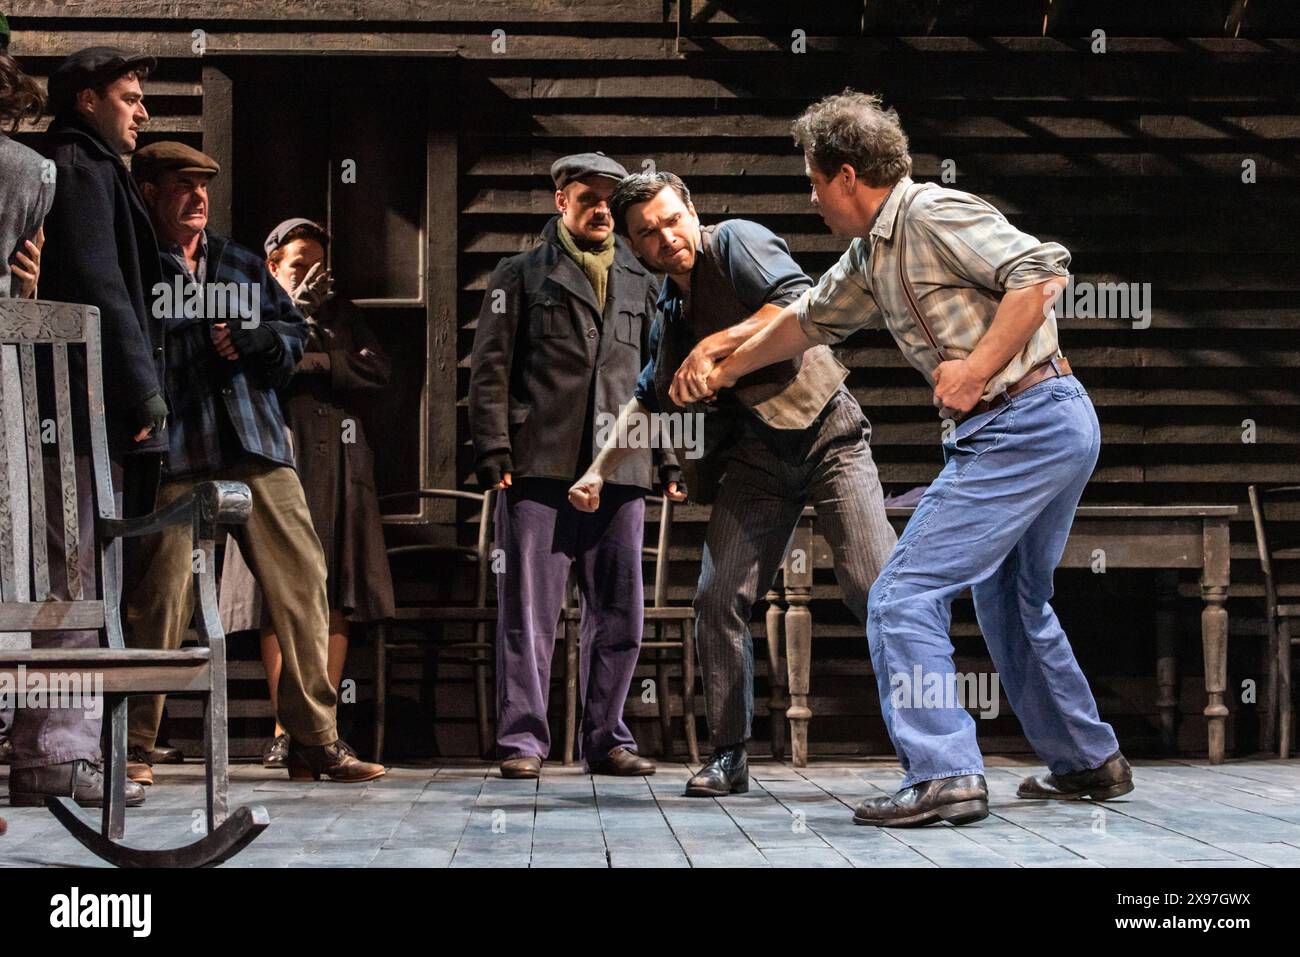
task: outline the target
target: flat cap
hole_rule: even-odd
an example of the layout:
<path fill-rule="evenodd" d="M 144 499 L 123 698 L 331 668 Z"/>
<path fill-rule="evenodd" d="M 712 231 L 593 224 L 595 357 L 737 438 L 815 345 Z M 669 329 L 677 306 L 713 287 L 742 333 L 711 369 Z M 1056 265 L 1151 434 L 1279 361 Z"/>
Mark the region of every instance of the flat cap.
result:
<path fill-rule="evenodd" d="M 284 220 L 273 228 L 264 241 L 264 250 L 267 256 L 292 239 L 297 238 L 314 238 L 324 247 L 329 245 L 330 238 L 328 230 L 321 224 L 313 220 L 301 217 L 297 217 Z"/>
<path fill-rule="evenodd" d="M 51 73 L 48 80 L 48 100 L 50 112 L 57 115 L 71 109 L 77 93 L 83 90 L 113 79 L 131 70 L 140 70 L 146 74 L 156 67 L 156 59 L 152 56 L 136 54 L 116 47 L 98 46 L 81 49 L 66 57 Z"/>
<path fill-rule="evenodd" d="M 617 181 L 624 179 L 628 174 L 624 167 L 601 152 L 589 152 L 561 157 L 551 166 L 551 175 L 557 189 L 562 189 L 572 181 L 594 176 L 604 177 Z"/>
<path fill-rule="evenodd" d="M 159 141 L 140 148 L 133 155 L 131 165 L 132 173 L 137 182 L 153 182 L 161 172 L 170 170 L 180 172 L 208 174 L 214 176 L 220 172 L 220 165 L 209 156 L 180 142 L 174 141 Z"/>

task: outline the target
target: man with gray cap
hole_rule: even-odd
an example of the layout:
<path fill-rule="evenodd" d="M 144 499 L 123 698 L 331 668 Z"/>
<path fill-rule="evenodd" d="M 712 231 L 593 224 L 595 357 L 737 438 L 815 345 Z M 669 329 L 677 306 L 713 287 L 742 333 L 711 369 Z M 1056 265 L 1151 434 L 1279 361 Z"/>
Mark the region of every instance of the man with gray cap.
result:
<path fill-rule="evenodd" d="M 100 311 L 105 410 L 113 482 L 120 510 L 132 515 L 148 509 L 149 488 L 157 482 L 158 454 L 166 445 L 162 430 L 168 411 L 163 395 L 164 361 L 162 324 L 149 307 L 149 291 L 160 277 L 156 246 L 147 211 L 121 157 L 135 150 L 138 130 L 148 120 L 141 83 L 156 64 L 153 58 L 110 47 L 91 47 L 66 57 L 48 77 L 48 108 L 55 116 L 48 135 L 48 155 L 53 159 L 56 184 L 53 204 L 46 218 L 40 293 L 43 299 L 89 304 Z M 100 720 L 75 709 L 20 709 L 14 719 L 10 799 L 14 805 L 40 805 L 48 794 L 69 795 L 85 807 L 102 803 Z M 81 541 L 94 541 L 90 458 L 78 455 L 76 489 L 85 526 L 80 531 Z M 98 632 L 90 630 L 32 634 L 35 647 L 98 647 Z M 82 353 L 75 349 L 70 357 L 73 394 L 86 388 Z M 80 549 L 82 582 L 95 583 L 94 549 Z M 74 446 L 79 450 L 89 449 L 87 425 L 74 417 Z M 137 784 L 127 783 L 127 805 L 141 804 L 145 794 Z M 50 533 L 50 556 L 63 555 L 61 527 Z M 59 475 L 58 466 L 46 465 L 46 479 Z M 46 498 L 61 494 L 56 479 Z M 64 579 L 62 568 L 51 577 Z"/>
<path fill-rule="evenodd" d="M 180 142 L 158 142 L 139 151 L 132 166 L 160 241 L 156 251 L 165 277 L 155 295 L 166 322 L 170 360 L 165 385 L 173 411 L 157 508 L 176 500 L 200 480 L 236 480 L 249 486 L 254 501 L 248 523 L 230 529 L 262 587 L 283 655 L 278 698 L 279 716 L 291 738 L 287 762 L 290 778 L 359 783 L 385 774 L 383 766 L 364 762 L 336 734 L 336 691 L 327 678 L 328 611 L 325 562 L 288 444 L 285 423 L 275 391 L 286 384 L 303 353 L 307 332 L 302 316 L 269 272 L 261 255 L 207 229 L 209 183 L 220 167 L 210 157 Z M 126 618 L 132 647 L 179 648 L 193 611 L 190 533 L 178 525 L 142 541 L 142 557 L 128 586 Z M 163 703 L 161 696 L 136 696 L 131 700 L 129 739 L 134 774 L 143 784 L 153 781 L 147 758 L 154 746 Z"/>
<path fill-rule="evenodd" d="M 600 152 L 559 158 L 551 167 L 557 215 L 547 223 L 534 250 L 501 260 L 490 278 L 480 312 L 471 363 L 469 414 L 479 482 L 484 488 L 500 490 L 495 509 L 496 541 L 504 553 L 504 569 L 498 574 L 497 673 L 497 744 L 504 777 L 537 778 L 550 746 L 547 716 L 550 664 L 568 576 L 575 563 L 582 610 L 580 689 L 583 711 L 580 745 L 586 766 L 594 772 L 622 775 L 653 774 L 654 764 L 639 756 L 622 712 L 640 650 L 644 610 L 641 561 L 645 493 L 653 486 L 655 464 L 665 491 L 679 500 L 678 471 L 671 450 L 639 449 L 609 476 L 600 507 L 592 514 L 579 513 L 567 500 L 567 490 L 598 452 L 599 421 L 613 421 L 649 357 L 649 329 L 658 290 L 654 278 L 615 234 L 608 201 L 626 169 Z"/>

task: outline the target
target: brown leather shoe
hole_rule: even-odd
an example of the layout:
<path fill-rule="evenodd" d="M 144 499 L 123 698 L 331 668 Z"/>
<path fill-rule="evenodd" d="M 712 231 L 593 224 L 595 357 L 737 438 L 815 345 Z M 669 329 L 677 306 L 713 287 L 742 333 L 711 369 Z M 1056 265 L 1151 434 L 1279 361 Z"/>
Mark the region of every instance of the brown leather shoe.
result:
<path fill-rule="evenodd" d="M 523 755 L 506 759 L 500 762 L 500 772 L 503 779 L 536 779 L 540 777 L 543 762 L 539 757 L 531 755 Z"/>
<path fill-rule="evenodd" d="M 287 762 L 290 780 L 318 780 L 323 776 L 340 783 L 359 783 L 372 780 L 386 774 L 386 769 L 383 765 L 361 761 L 351 747 L 338 738 L 333 744 L 318 746 L 305 746 L 291 740 Z"/>
<path fill-rule="evenodd" d="M 148 760 L 151 765 L 166 764 L 183 764 L 185 759 L 183 754 L 179 749 L 172 747 L 156 747 L 148 752 Z"/>
<path fill-rule="evenodd" d="M 154 782 L 152 767 L 152 762 L 149 757 L 149 752 L 138 746 L 130 746 L 128 750 L 128 760 L 126 771 L 128 780 L 135 782 L 143 786 L 152 786 Z"/>
<path fill-rule="evenodd" d="M 958 825 L 974 822 L 988 817 L 987 788 L 983 775 L 971 774 L 924 781 L 899 791 L 894 795 L 867 799 L 860 803 L 854 813 L 854 824 L 884 827 L 912 827 L 943 821 Z"/>
<path fill-rule="evenodd" d="M 654 763 L 625 747 L 617 747 L 610 751 L 603 760 L 592 766 L 589 773 L 618 776 L 649 776 L 655 773 L 656 767 Z"/>
<path fill-rule="evenodd" d="M 10 805 L 15 806 L 44 806 L 46 796 L 70 796 L 82 808 L 98 808 L 103 806 L 104 779 L 102 766 L 83 760 L 42 767 L 12 770 L 10 776 Z M 138 783 L 127 781 L 125 789 L 126 806 L 131 807 L 142 805 L 145 800 L 145 789 Z"/>
<path fill-rule="evenodd" d="M 1075 800 L 1088 799 L 1098 801 L 1108 800 L 1130 792 L 1134 789 L 1131 766 L 1119 751 L 1097 768 L 1057 774 L 1049 774 L 1041 778 L 1031 777 L 1024 779 L 1018 787 L 1017 796 L 1021 798 L 1044 800 Z"/>

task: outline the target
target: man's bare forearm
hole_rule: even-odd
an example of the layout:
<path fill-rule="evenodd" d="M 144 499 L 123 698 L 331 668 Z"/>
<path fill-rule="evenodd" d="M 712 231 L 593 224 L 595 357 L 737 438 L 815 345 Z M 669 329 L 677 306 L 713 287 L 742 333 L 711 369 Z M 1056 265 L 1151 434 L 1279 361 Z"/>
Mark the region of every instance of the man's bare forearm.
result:
<path fill-rule="evenodd" d="M 726 377 L 734 381 L 756 369 L 798 356 L 819 343 L 806 335 L 792 307 L 788 306 L 781 309 L 778 315 L 765 323 L 763 328 L 738 347 L 719 366 Z"/>
<path fill-rule="evenodd" d="M 775 304 L 766 304 L 746 320 L 715 333 L 701 340 L 696 347 L 708 358 L 716 362 L 732 354 L 736 349 L 765 328 L 781 314 L 783 307 Z"/>
<path fill-rule="evenodd" d="M 966 360 L 977 377 L 987 381 L 1007 365 L 1025 346 L 1045 320 L 1047 311 L 1046 307 L 1065 286 L 1068 277 L 1060 277 L 1034 285 L 1006 291 L 989 328 Z"/>
<path fill-rule="evenodd" d="M 604 479 L 614 472 L 630 456 L 636 453 L 638 449 L 627 447 L 626 443 L 620 443 L 620 437 L 627 435 L 632 418 L 638 415 L 645 416 L 649 415 L 649 409 L 637 399 L 633 397 L 621 410 L 616 424 L 604 445 L 589 467 L 587 472 L 594 473 Z"/>

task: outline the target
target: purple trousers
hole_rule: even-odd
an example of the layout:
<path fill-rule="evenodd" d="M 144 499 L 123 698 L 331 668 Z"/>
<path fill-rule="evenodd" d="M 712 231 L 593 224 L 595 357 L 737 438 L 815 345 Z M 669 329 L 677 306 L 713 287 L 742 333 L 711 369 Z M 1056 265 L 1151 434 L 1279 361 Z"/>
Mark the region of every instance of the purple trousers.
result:
<path fill-rule="evenodd" d="M 551 664 L 567 580 L 572 568 L 580 594 L 581 626 L 579 695 L 582 711 L 579 751 L 589 768 L 617 747 L 637 748 L 622 715 L 640 649 L 644 608 L 641 552 L 643 539 L 644 491 L 633 486 L 605 485 L 597 513 L 581 513 L 568 504 L 569 481 L 522 477 L 498 497 L 495 513 L 496 544 L 504 564 L 497 576 L 499 611 L 496 636 L 497 744 L 500 757 L 535 756 L 545 759 L 551 747 L 547 711 Z"/>

